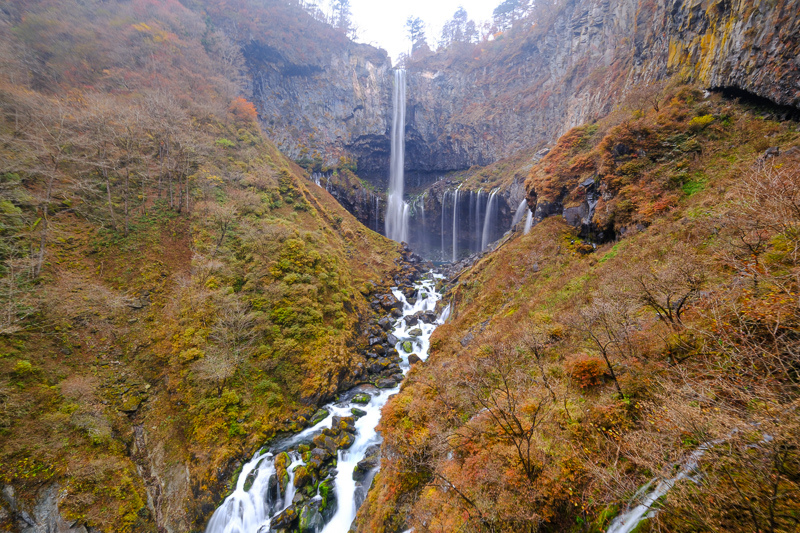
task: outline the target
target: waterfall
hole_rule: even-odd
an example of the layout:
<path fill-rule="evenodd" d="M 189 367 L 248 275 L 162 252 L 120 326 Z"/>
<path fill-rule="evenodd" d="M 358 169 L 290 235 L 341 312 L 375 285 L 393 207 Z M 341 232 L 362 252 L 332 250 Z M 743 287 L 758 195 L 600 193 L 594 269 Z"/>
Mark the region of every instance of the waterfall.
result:
<path fill-rule="evenodd" d="M 527 235 L 530 231 L 532 227 L 533 223 L 533 214 L 529 209 L 528 212 L 525 224 L 524 230 L 524 234 L 526 234 Z"/>
<path fill-rule="evenodd" d="M 457 228 L 458 218 L 457 220 L 458 212 L 458 202 L 459 198 L 460 186 L 456 190 L 454 194 L 453 209 L 453 230 L 452 245 L 453 243 L 452 252 L 452 261 L 456 262 L 458 257 L 457 250 L 457 239 L 458 233 Z"/>
<path fill-rule="evenodd" d="M 476 237 L 475 244 L 475 251 L 482 251 L 482 227 L 483 221 L 481 213 L 481 208 L 482 188 L 477 191 L 476 198 L 476 207 L 474 225 L 474 232 Z"/>
<path fill-rule="evenodd" d="M 399 69 L 394 72 L 393 108 L 393 121 L 391 135 L 391 149 L 389 193 L 385 224 L 387 237 L 398 242 L 408 242 L 408 233 L 407 204 L 403 201 L 404 189 L 405 123 L 406 101 L 406 75 L 405 70 Z"/>
<path fill-rule="evenodd" d="M 490 194 L 486 210 L 486 214 L 483 227 L 481 246 L 481 250 L 485 250 L 490 243 L 494 224 L 492 219 L 494 214 L 498 189 L 496 189 Z"/>
<path fill-rule="evenodd" d="M 522 218 L 527 210 L 527 201 L 525 198 L 519 205 L 516 211 L 512 221 L 511 227 L 512 231 L 516 225 L 521 222 Z"/>

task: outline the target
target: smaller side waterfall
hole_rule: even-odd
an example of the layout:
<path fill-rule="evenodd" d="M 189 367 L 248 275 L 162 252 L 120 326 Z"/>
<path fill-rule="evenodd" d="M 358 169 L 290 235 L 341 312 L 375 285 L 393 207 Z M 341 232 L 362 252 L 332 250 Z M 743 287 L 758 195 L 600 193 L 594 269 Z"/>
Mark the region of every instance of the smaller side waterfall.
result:
<path fill-rule="evenodd" d="M 524 230 L 524 234 L 527 235 L 530 231 L 532 227 L 533 223 L 533 214 L 529 209 L 528 212 L 525 224 Z"/>
<path fill-rule="evenodd" d="M 496 189 L 490 194 L 486 210 L 486 215 L 484 221 L 483 229 L 482 233 L 481 250 L 485 250 L 491 242 L 491 236 L 494 229 L 496 204 L 496 197 L 498 190 Z"/>
<path fill-rule="evenodd" d="M 512 220 L 511 229 L 513 230 L 516 225 L 521 221 L 527 210 L 527 200 L 523 199 L 519 205 Z"/>

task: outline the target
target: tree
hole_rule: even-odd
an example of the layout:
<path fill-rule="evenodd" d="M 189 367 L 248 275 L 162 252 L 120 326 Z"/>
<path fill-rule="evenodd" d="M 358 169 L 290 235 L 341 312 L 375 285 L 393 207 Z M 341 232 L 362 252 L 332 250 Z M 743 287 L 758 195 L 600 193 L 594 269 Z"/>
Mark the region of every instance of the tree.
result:
<path fill-rule="evenodd" d="M 512 27 L 514 23 L 528 15 L 533 10 L 533 2 L 530 0 L 504 0 L 493 12 L 493 17 L 495 24 L 500 31 L 504 31 Z"/>
<path fill-rule="evenodd" d="M 205 355 L 197 364 L 197 371 L 201 379 L 212 383 L 217 390 L 217 395 L 221 396 L 226 383 L 235 373 L 250 354 L 255 336 L 254 328 L 255 316 L 250 310 L 247 304 L 234 295 L 230 295 L 220 302 L 217 314 L 217 318 L 209 336 L 211 343 L 207 350 Z"/>
<path fill-rule="evenodd" d="M 412 45 L 412 55 L 428 48 L 424 25 L 424 21 L 418 17 L 409 17 L 407 20 L 406 25 Z"/>
<path fill-rule="evenodd" d="M 333 18 L 333 25 L 346 35 L 350 35 L 353 30 L 350 0 L 332 0 Z"/>
<path fill-rule="evenodd" d="M 452 19 L 445 23 L 442 30 L 442 34 L 440 42 L 440 48 L 447 48 L 453 43 L 465 43 L 470 42 L 467 29 L 468 19 L 467 11 L 461 5 L 454 14 Z M 477 34 L 477 30 L 473 33 Z"/>

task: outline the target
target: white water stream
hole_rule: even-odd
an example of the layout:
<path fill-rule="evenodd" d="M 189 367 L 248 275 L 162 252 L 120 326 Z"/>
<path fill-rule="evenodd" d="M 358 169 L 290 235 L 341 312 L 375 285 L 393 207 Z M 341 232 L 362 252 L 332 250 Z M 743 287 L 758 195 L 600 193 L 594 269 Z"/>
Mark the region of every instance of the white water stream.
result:
<path fill-rule="evenodd" d="M 206 533 L 269 533 L 273 519 L 292 504 L 294 496 L 294 469 L 303 463 L 298 453 L 290 451 L 291 465 L 287 468 L 290 476 L 285 493 L 281 495 L 277 486 L 274 459 L 282 450 L 290 450 L 329 427 L 334 416 L 350 416 L 353 406 L 367 412 L 357 420 L 355 442 L 349 449 L 338 451 L 335 482 L 337 510 L 328 523 L 313 529 L 315 533 L 347 533 L 368 490 L 353 479 L 353 473 L 357 464 L 365 458 L 368 448 L 381 442 L 381 438 L 376 430 L 383 407 L 391 396 L 399 391 L 399 386 L 382 390 L 370 389 L 370 402 L 365 405 L 346 401 L 333 403 L 323 407 L 330 413 L 325 419 L 281 443 L 279 448 L 271 452 L 260 450 L 242 469 L 234 491 L 215 512 L 207 526 Z M 413 352 L 423 361 L 427 359 L 432 332 L 449 317 L 449 305 L 435 323 L 427 324 L 422 322 L 409 326 L 404 318 L 422 311 L 433 311 L 442 295 L 435 291 L 435 282 L 443 277 L 433 273 L 416 283 L 416 303 L 411 305 L 398 289 L 392 291 L 395 297 L 403 303 L 403 316 L 394 322 L 391 332 L 398 340 L 396 348 L 401 357 L 400 366 L 404 374 L 410 369 L 408 358 Z M 402 346 L 405 341 L 412 343 L 412 353 L 406 353 Z M 421 335 L 412 336 L 411 331 L 420 328 Z M 365 477 L 365 483 L 372 479 L 372 474 Z M 249 480 L 252 484 L 244 490 Z M 314 498 L 321 499 L 319 494 Z"/>

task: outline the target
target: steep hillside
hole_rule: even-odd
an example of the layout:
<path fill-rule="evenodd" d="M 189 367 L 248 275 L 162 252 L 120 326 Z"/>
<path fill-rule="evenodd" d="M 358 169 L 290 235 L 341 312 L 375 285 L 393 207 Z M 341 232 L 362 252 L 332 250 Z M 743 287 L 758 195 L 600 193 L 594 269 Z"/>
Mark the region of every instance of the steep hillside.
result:
<path fill-rule="evenodd" d="M 796 531 L 800 501 L 798 346 L 800 136 L 798 122 L 776 120 L 773 109 L 732 102 L 683 85 L 671 88 L 659 108 L 619 115 L 568 132 L 529 174 L 529 198 L 541 206 L 557 198 L 566 206 L 586 201 L 586 177 L 601 198 L 589 220 L 594 227 L 612 227 L 620 239 L 599 246 L 581 238 L 560 212 L 544 213 L 528 235 L 516 234 L 451 281 L 446 297 L 452 306 L 451 320 L 434 333 L 430 359 L 413 369 L 401 392 L 385 408 L 381 426 L 384 437 L 382 469 L 358 518 L 359 532 L 428 531 L 605 531 L 613 518 L 642 499 L 654 486 L 638 491 L 652 479 L 670 479 L 694 458 L 700 464 L 657 503 L 659 511 L 636 531 Z"/>
<path fill-rule="evenodd" d="M 0 305 L 0 484 L 0 529 L 12 531 L 199 531 L 220 501 L 238 464 L 273 435 L 302 428 L 315 407 L 349 384 L 363 380 L 362 322 L 370 316 L 366 298 L 400 270 L 398 247 L 357 223 L 327 192 L 313 184 L 262 135 L 253 104 L 238 96 L 244 67 L 238 48 L 205 18 L 176 2 L 26 2 L 0 5 Z"/>

